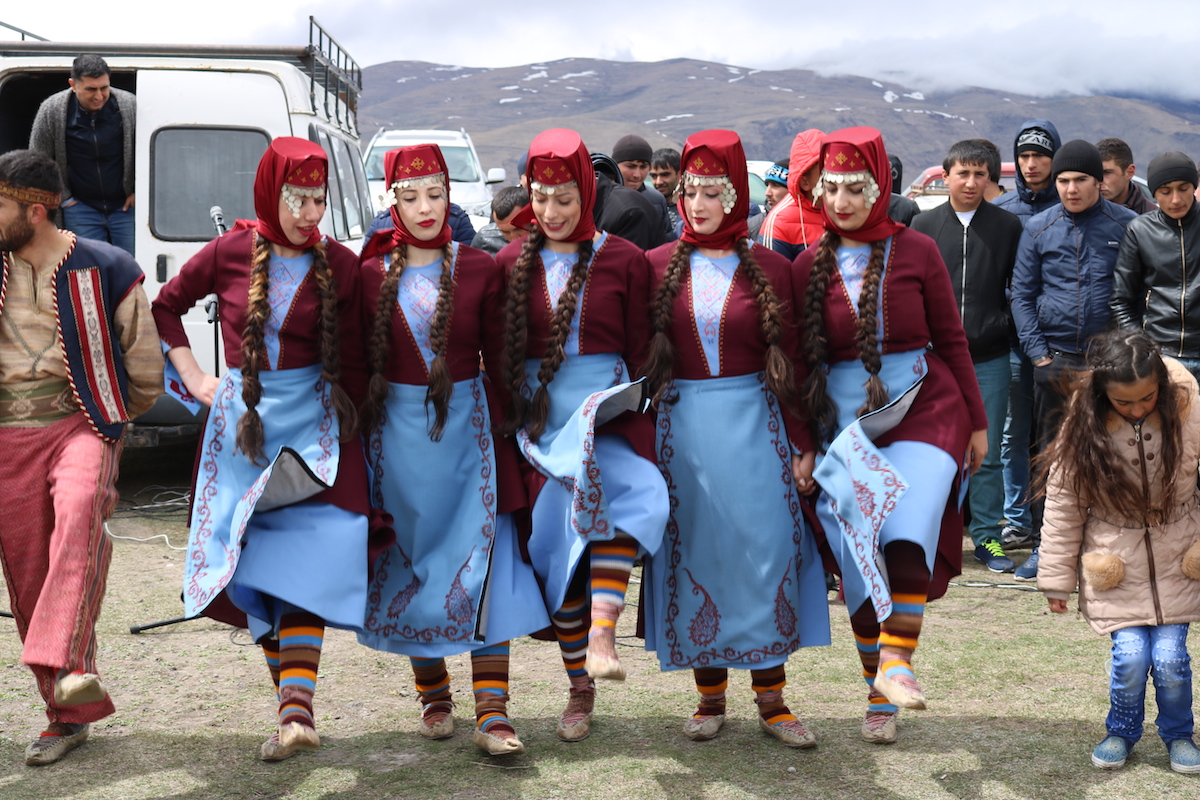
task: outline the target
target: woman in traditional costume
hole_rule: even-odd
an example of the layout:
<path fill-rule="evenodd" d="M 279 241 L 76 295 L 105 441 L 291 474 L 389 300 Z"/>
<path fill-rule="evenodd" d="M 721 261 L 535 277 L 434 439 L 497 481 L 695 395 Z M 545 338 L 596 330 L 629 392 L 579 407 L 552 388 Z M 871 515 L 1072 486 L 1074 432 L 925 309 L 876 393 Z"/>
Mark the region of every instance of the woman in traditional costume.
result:
<path fill-rule="evenodd" d="M 450 240 L 448 171 L 438 145 L 422 144 L 390 151 L 384 156 L 394 230 L 376 234 L 363 255 L 364 316 L 370 323 L 368 400 L 362 414 L 374 504 L 394 517 L 396 542 L 375 560 L 362 644 L 410 656 L 422 705 L 420 733 L 430 739 L 449 738 L 453 731 L 451 688 L 444 656 L 471 652 L 476 718 L 474 742 L 488 754 L 520 754 L 525 749 L 508 718 L 509 639 L 540 630 L 550 625 L 535 575 L 521 556 L 513 513 L 527 506 L 514 441 L 492 438 L 492 423 L 500 421 L 508 389 L 483 378 L 479 354 L 491 379 L 501 374 L 504 326 L 504 274 L 488 254 Z"/>
<path fill-rule="evenodd" d="M 724 722 L 729 668 L 749 669 L 761 728 L 790 747 L 813 747 L 817 738 L 790 712 L 783 699 L 786 660 L 797 648 L 830 643 L 824 574 L 814 538 L 803 518 L 793 473 L 803 461 L 810 477 L 816 452 L 805 422 L 797 415 L 793 363 L 798 356 L 797 330 L 790 310 L 791 268 L 786 258 L 749 241 L 747 223 L 749 196 L 745 156 L 740 140 L 733 131 L 709 130 L 689 136 L 683 150 L 680 210 L 683 226 L 680 240 L 649 252 L 657 289 L 650 309 L 654 333 L 645 369 L 657 410 L 658 461 L 671 494 L 671 512 L 662 549 L 649 562 L 643 580 L 647 649 L 657 651 L 662 669 L 692 668 L 700 698 L 698 709 L 684 724 L 685 735 L 698 741 L 714 738 Z"/>
<path fill-rule="evenodd" d="M 556 730 L 561 739 L 574 742 L 589 734 L 596 678 L 623 680 L 626 674 L 615 652 L 615 627 L 636 557 L 658 549 L 667 513 L 667 490 L 653 460 L 653 424 L 644 414 L 643 387 L 629 380 L 641 364 L 648 336 L 647 300 L 649 269 L 643 253 L 631 243 L 596 229 L 592 216 L 597 187 L 588 151 L 576 132 L 557 128 L 538 135 L 530 146 L 527 169 L 536 228 L 526 240 L 505 247 L 496 258 L 508 274 L 505 338 L 505 382 L 514 394 L 505 429 L 515 431 L 524 458 L 533 522 L 527 549 L 540 581 L 571 684 L 570 699 Z"/>
<path fill-rule="evenodd" d="M 872 128 L 858 127 L 827 134 L 821 148 L 822 179 L 814 193 L 821 203 L 827 229 L 818 245 L 798 255 L 793 270 L 795 305 L 802 326 L 804 363 L 809 372 L 801 391 L 802 403 L 819 434 L 822 450 L 815 476 L 823 491 L 817 506 L 829 547 L 837 561 L 869 694 L 861 735 L 868 742 L 895 741 L 897 708 L 924 709 L 926 700 L 911 668 L 927 600 L 940 597 L 961 566 L 962 523 L 959 486 L 964 466 L 976 471 L 985 453 L 987 421 L 949 277 L 934 241 L 888 218 L 891 173 L 880 133 Z"/>
<path fill-rule="evenodd" d="M 184 581 L 185 613 L 201 613 L 246 627 L 262 646 L 279 701 L 278 730 L 261 746 L 261 759 L 273 762 L 320 746 L 313 722 L 312 701 L 325 626 L 360 630 L 366 604 L 369 518 L 365 463 L 357 436 L 355 406 L 365 388 L 358 257 L 317 230 L 325 209 L 328 161 L 321 147 L 300 138 L 275 138 L 260 161 L 254 185 L 256 221 L 245 221 L 201 250 L 159 292 L 152 309 L 169 358 L 190 394 L 211 407 L 200 447 Z M 180 318 L 210 292 L 217 295 L 227 371 L 219 380 L 203 371 L 192 353 Z"/>

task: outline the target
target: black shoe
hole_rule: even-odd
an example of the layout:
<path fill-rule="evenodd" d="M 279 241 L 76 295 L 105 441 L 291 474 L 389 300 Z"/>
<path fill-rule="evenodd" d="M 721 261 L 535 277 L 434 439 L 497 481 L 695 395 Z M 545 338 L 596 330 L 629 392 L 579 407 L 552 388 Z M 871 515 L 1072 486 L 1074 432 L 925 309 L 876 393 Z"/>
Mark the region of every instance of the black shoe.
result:
<path fill-rule="evenodd" d="M 996 539 L 989 538 L 975 548 L 973 556 L 989 570 L 995 573 L 1003 573 L 1012 572 L 1015 567 L 1014 562 L 1004 554 L 1000 544 Z"/>
<path fill-rule="evenodd" d="M 1001 547 L 1005 550 L 1022 549 L 1033 545 L 1033 532 L 1029 529 L 1019 526 L 1008 524 L 1002 529 L 999 542 Z"/>

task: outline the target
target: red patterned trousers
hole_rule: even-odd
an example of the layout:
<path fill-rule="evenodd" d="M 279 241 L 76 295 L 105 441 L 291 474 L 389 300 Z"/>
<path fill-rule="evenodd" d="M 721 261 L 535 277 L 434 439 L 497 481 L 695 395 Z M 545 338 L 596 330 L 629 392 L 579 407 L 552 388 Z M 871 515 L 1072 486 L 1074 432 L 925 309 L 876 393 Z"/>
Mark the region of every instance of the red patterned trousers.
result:
<path fill-rule="evenodd" d="M 23 644 L 22 660 L 33 672 L 51 722 L 81 723 L 99 720 L 115 711 L 110 698 L 80 706 L 56 708 L 52 694 L 58 669 L 95 671 L 95 627 L 105 589 L 112 548 L 102 524 L 113 513 L 118 497 L 115 487 L 122 444 L 103 441 L 91 428 L 81 412 L 45 428 L 0 428 L 0 554 L 12 612 Z"/>

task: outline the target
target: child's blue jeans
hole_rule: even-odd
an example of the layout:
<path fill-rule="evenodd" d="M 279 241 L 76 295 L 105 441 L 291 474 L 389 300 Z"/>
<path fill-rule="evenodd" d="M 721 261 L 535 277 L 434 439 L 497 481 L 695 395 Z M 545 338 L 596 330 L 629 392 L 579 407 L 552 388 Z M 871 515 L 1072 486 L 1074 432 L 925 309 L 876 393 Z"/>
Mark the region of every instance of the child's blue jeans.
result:
<path fill-rule="evenodd" d="M 1147 674 L 1153 675 L 1158 711 L 1156 721 L 1160 737 L 1169 746 L 1173 740 L 1192 737 L 1194 724 L 1192 710 L 1192 675 L 1187 647 L 1188 623 L 1155 626 L 1137 626 L 1120 629 L 1112 633 L 1112 657 L 1110 677 L 1110 710 L 1106 723 L 1108 734 L 1121 737 L 1132 745 L 1142 738 Z"/>

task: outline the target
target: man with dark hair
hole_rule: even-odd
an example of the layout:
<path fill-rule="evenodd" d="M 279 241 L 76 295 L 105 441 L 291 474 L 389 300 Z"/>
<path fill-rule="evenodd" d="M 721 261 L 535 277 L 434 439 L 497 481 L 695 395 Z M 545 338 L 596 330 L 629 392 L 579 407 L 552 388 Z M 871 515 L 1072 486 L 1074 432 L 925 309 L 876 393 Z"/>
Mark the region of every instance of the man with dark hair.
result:
<path fill-rule="evenodd" d="M 1011 322 L 1006 295 L 1023 226 L 1017 217 L 984 201 L 990 178 L 992 153 L 976 139 L 953 144 L 943 163 L 944 181 L 949 190 L 949 201 L 914 218 L 912 228 L 934 239 L 949 271 L 988 419 L 988 452 L 980 468 L 970 479 L 968 499 L 971 517 L 969 533 L 975 546 L 974 557 L 995 573 L 1012 572 L 1015 563 L 1004 554 L 999 541 L 1004 510 L 1004 483 L 999 451 L 1009 399 L 1009 331 Z"/>
<path fill-rule="evenodd" d="M 680 175 L 680 162 L 681 154 L 673 148 L 663 148 L 652 152 L 649 176 L 655 188 L 661 193 L 666 201 L 669 222 L 673 231 L 678 228 L 680 220 L 676 202 L 676 191 L 678 187 Z"/>
<path fill-rule="evenodd" d="M 761 242 L 760 232 L 771 210 L 789 197 L 788 188 L 789 158 L 776 160 L 767 171 L 764 177 L 766 204 L 758 213 L 752 214 L 748 220 L 749 237 L 752 241 Z"/>
<path fill-rule="evenodd" d="M 623 185 L 640 193 L 644 198 L 652 203 L 658 215 L 666 241 L 675 240 L 674 226 L 668 212 L 668 202 L 660 191 L 647 191 L 645 179 L 650 170 L 653 154 L 649 143 L 642 137 L 634 134 L 630 134 L 620 138 L 614 146 L 612 156 L 620 171 Z"/>
<path fill-rule="evenodd" d="M 1002 441 L 1001 458 L 1004 470 L 1006 527 L 1002 530 L 1001 543 L 1005 550 L 1028 546 L 1033 542 L 1033 520 L 1029 502 L 1031 435 L 1033 416 L 1033 367 L 1021 349 L 1014 331 L 1011 337 L 1010 369 L 1011 373 L 1009 412 Z M 1059 199 L 1051 174 L 1052 160 L 1061 143 L 1057 128 L 1047 120 L 1033 119 L 1025 122 L 1016 134 L 1014 145 L 1014 157 L 1017 167 L 1015 191 L 1005 193 L 995 201 L 995 205 L 1019 217 L 1023 223 L 1036 214 L 1056 205 Z"/>
<path fill-rule="evenodd" d="M 1195 163 L 1184 153 L 1174 151 L 1158 155 L 1149 163 L 1148 182 L 1158 204 L 1158 210 L 1138 217 L 1127 228 L 1116 261 L 1110 307 L 1116 322 L 1123 327 L 1144 329 L 1162 348 L 1163 353 L 1177 359 L 1196 376 L 1200 376 L 1200 293 L 1197 289 L 1196 276 L 1200 274 L 1200 215 L 1195 196 L 1198 173 Z"/>
<path fill-rule="evenodd" d="M 0 251 L 5 289 L 0 308 L 0 452 L 0 552 L 12 612 L 23 647 L 21 661 L 33 671 L 50 725 L 24 752 L 27 765 L 53 763 L 87 738 L 90 723 L 110 715 L 115 709 L 97 674 L 95 626 L 104 592 L 112 546 L 102 527 L 117 503 L 115 484 L 125 422 L 149 409 L 163 388 L 163 357 L 136 261 L 121 249 L 58 230 L 52 216 L 61 201 L 62 183 L 56 163 L 41 153 L 22 149 L 0 156 Z"/>
<path fill-rule="evenodd" d="M 527 228 L 512 224 L 512 220 L 529 202 L 528 192 L 522 186 L 507 186 L 498 191 L 493 198 L 491 209 L 492 221 L 483 227 L 475 236 L 471 243 L 472 246 L 494 255 L 507 244 L 527 236 L 529 232 Z"/>
<path fill-rule="evenodd" d="M 1131 182 L 1136 170 L 1130 146 L 1121 139 L 1110 137 L 1101 140 L 1095 144 L 1100 153 L 1104 167 L 1104 177 L 1100 192 L 1107 200 L 1127 207 L 1139 214 L 1144 214 L 1157 210 L 1158 206 L 1137 187 Z"/>
<path fill-rule="evenodd" d="M 1100 153 L 1092 143 L 1076 139 L 1059 147 L 1052 160 L 1051 175 L 1061 202 L 1029 219 L 1021 236 L 1012 281 L 1012 312 L 1022 349 L 1034 367 L 1034 417 L 1039 451 L 1055 433 L 1065 400 L 1066 376 L 1083 368 L 1088 338 L 1109 328 L 1111 317 L 1109 305 L 1117 251 L 1130 222 L 1138 217 L 1134 211 L 1104 199 L 1099 190 L 1104 176 Z M 1033 506 L 1033 554 L 1014 574 L 1018 580 L 1036 580 L 1043 501 Z"/>
<path fill-rule="evenodd" d="M 74 62 L 68 88 L 47 98 L 40 106 L 31 130 L 30 147 L 50 157 L 58 166 L 66 187 L 62 208 L 64 226 L 85 238 L 109 242 L 133 254 L 135 237 L 134 214 L 134 168 L 136 103 L 134 95 L 111 86 L 109 66 L 99 55 L 80 55 Z"/>
<path fill-rule="evenodd" d="M 985 148 L 989 152 L 988 169 L 988 178 L 989 182 L 984 194 L 984 200 L 990 203 L 996 198 L 1005 193 L 1005 189 L 1000 185 L 1002 174 L 1002 162 L 999 148 L 990 140 L 979 138 L 970 140 Z"/>

